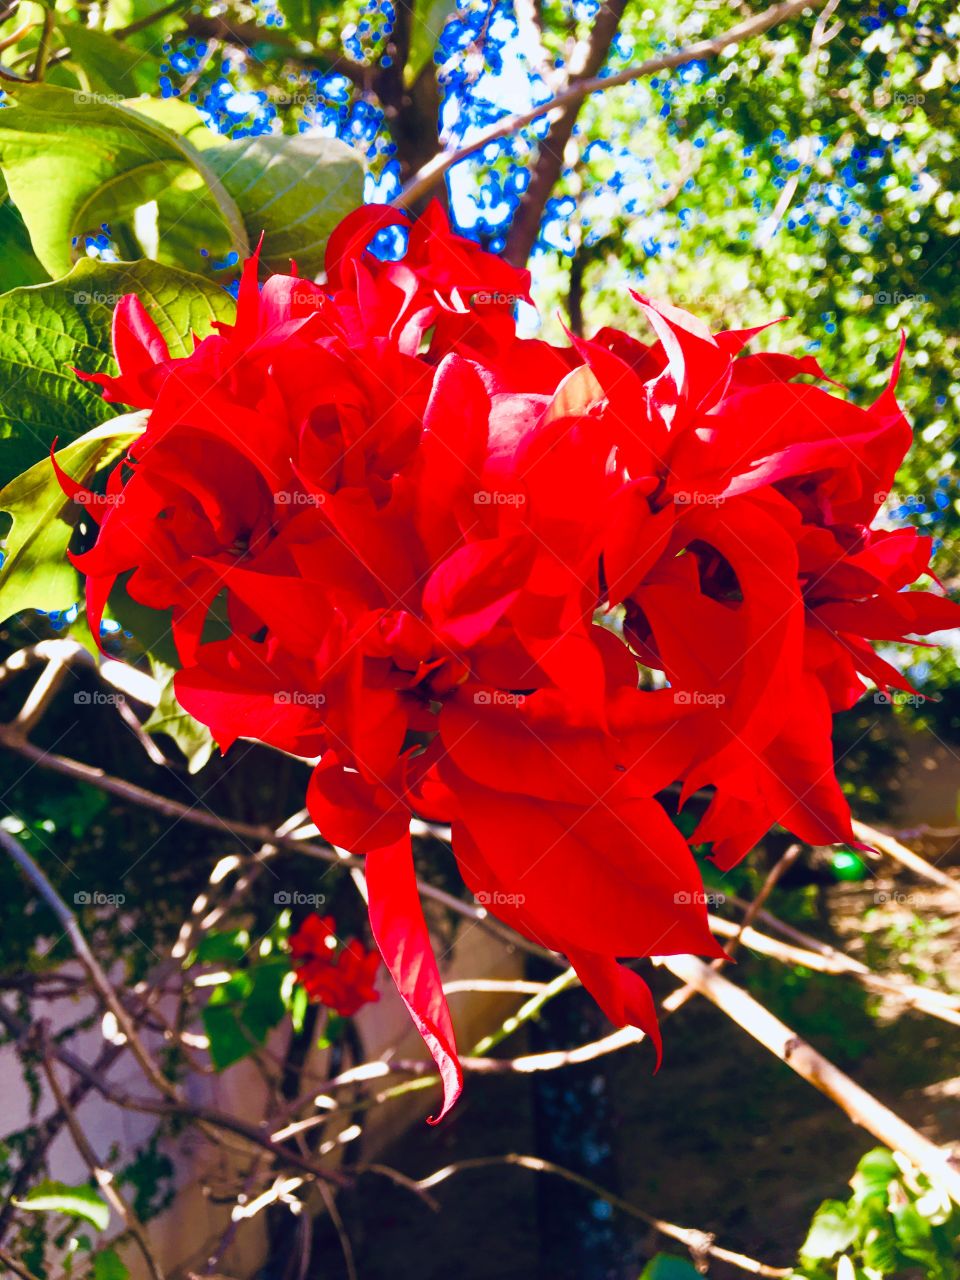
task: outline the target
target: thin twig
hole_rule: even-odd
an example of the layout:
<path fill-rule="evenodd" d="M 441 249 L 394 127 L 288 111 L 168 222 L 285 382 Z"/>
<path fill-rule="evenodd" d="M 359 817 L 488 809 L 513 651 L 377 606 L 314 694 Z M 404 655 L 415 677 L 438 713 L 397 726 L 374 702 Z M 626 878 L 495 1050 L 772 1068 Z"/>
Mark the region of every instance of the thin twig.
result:
<path fill-rule="evenodd" d="M 626 1215 L 642 1221 L 659 1232 L 684 1244 L 690 1251 L 695 1261 L 707 1254 L 752 1274 L 767 1277 L 784 1277 L 792 1274 L 791 1269 L 773 1267 L 738 1253 L 721 1248 L 714 1243 L 715 1238 L 711 1233 L 679 1226 L 654 1217 L 626 1200 L 608 1191 L 601 1185 L 569 1169 L 538 1157 L 514 1153 L 501 1156 L 481 1157 L 463 1160 L 442 1168 L 418 1183 L 423 1190 L 430 1189 L 453 1176 L 465 1171 L 507 1165 L 555 1176 L 582 1188 Z"/>
<path fill-rule="evenodd" d="M 276 1158 L 316 1177 L 340 1186 L 349 1185 L 350 1180 L 336 1171 L 322 1167 L 291 1149 L 274 1142 L 263 1128 L 216 1109 L 194 1105 L 188 1102 L 141 1098 L 130 1094 L 107 1081 L 104 1075 L 64 1046 L 52 1043 L 51 1052 L 56 1059 L 86 1082 L 105 1099 L 121 1108 L 153 1115 L 181 1117 L 237 1136 L 254 1146 L 268 1152 Z M 30 1027 L 0 1003 L 0 1021 L 12 1035 L 22 1040 L 29 1036 Z"/>
<path fill-rule="evenodd" d="M 780 878 L 800 853 L 802 846 L 798 844 L 791 844 L 770 870 L 760 890 L 747 907 L 738 930 L 726 949 L 726 958 L 721 957 L 711 962 L 711 967 L 717 971 L 732 960 L 741 943 L 743 932 L 747 930 L 763 907 Z M 670 993 L 663 1002 L 663 1010 L 671 1014 L 679 1009 L 697 992 L 694 986 L 688 984 Z"/>
<path fill-rule="evenodd" d="M 341 1248 L 348 1280 L 358 1280 L 355 1257 L 350 1237 L 336 1202 L 336 1197 L 330 1188 L 321 1183 L 319 1190 L 328 1214 L 336 1232 Z"/>
<path fill-rule="evenodd" d="M 710 928 L 715 934 L 739 939 L 749 950 L 788 965 L 799 966 L 825 974 L 851 977 L 869 990 L 952 1024 L 960 1026 L 960 997 L 907 982 L 898 975 L 879 974 L 840 952 L 825 948 L 829 955 L 782 942 L 750 927 L 743 929 L 729 921 L 711 915 Z M 664 1000 L 664 1008 L 673 1010 L 673 995 Z"/>
<path fill-rule="evenodd" d="M 771 243 L 796 194 L 804 170 L 811 158 L 813 146 L 811 134 L 806 132 L 801 139 L 796 158 L 797 167 L 784 186 L 774 209 L 769 217 L 765 219 L 757 234 L 757 243 L 761 248 Z M 811 38 L 807 61 L 807 77 L 801 76 L 801 82 L 804 86 L 804 96 L 809 105 L 816 102 L 818 78 L 817 72 L 820 52 L 824 44 L 835 35 L 842 24 L 838 24 L 831 33 L 827 33 L 827 25 L 840 0 L 828 0 L 818 16 Z"/>
<path fill-rule="evenodd" d="M 92 786 L 124 802 L 159 813 L 166 817 L 206 828 L 241 841 L 272 845 L 346 867 L 363 869 L 363 858 L 343 858 L 332 846 L 291 835 L 280 836 L 266 824 L 256 824 L 224 818 L 210 811 L 169 799 L 81 762 L 42 749 L 22 739 L 7 726 L 0 726 L 0 747 L 16 752 L 38 766 Z M 551 952 L 516 933 L 490 915 L 485 908 L 465 902 L 433 885 L 420 883 L 420 892 L 479 925 L 511 946 L 543 958 L 553 957 Z"/>
<path fill-rule="evenodd" d="M 51 8 L 44 8 L 44 18 L 30 79 L 34 82 L 42 81 L 45 74 L 50 51 L 49 47 L 56 16 L 55 10 Z"/>

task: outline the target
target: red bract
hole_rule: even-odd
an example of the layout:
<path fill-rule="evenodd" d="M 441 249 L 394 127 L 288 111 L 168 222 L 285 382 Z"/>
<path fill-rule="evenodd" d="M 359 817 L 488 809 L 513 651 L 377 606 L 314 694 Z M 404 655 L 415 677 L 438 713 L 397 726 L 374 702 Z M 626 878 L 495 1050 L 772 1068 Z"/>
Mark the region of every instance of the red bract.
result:
<path fill-rule="evenodd" d="M 850 706 L 869 683 L 910 687 L 872 645 L 957 625 L 959 609 L 940 595 L 909 589 L 926 570 L 931 544 L 913 531 L 872 527 L 911 437 L 891 387 L 866 410 L 842 398 L 810 357 L 742 354 L 756 331 L 713 334 L 693 316 L 637 295 L 654 342 L 611 329 L 563 348 L 517 339 L 511 314 L 529 278 L 453 234 L 437 207 L 411 227 L 403 259 L 383 262 L 368 247 L 377 231 L 407 224 L 395 210 L 363 209 L 346 220 L 330 240 L 325 284 L 274 276 L 258 289 L 256 259 L 244 268 L 236 321 L 174 361 L 135 299 L 122 302 L 115 327 L 120 378 L 101 378 L 111 396 L 152 410 L 144 436 L 110 478 L 96 546 L 80 558 L 94 627 L 118 578 L 140 604 L 172 611 L 179 701 L 227 747 L 242 736 L 318 760 L 306 800 L 322 836 L 366 860 L 371 928 L 382 955 L 443 1076 L 445 1113 L 462 1087 L 454 1035 L 417 890 L 409 834 L 410 815 L 451 824 L 456 862 L 476 901 L 540 944 L 563 953 L 609 1017 L 659 1036 L 651 992 L 622 959 L 690 951 L 715 956 L 699 871 L 673 810 L 705 787 L 712 797 L 693 841 L 710 843 L 716 865 L 730 868 L 776 822 L 812 844 L 853 840 L 849 813 L 832 768 L 831 713 Z M 360 947 L 328 960 L 319 916 L 296 936 L 302 982 L 333 1008 L 350 1008 L 372 973 Z M 212 640 L 204 628 L 217 598 L 230 632 Z"/>
<path fill-rule="evenodd" d="M 367 951 L 355 938 L 340 946 L 337 938 L 335 921 L 332 916 L 321 917 L 313 912 L 302 923 L 298 931 L 290 936 L 290 948 L 297 980 L 306 992 L 310 1000 L 322 1004 L 343 1017 L 352 1016 L 365 1004 L 379 1001 L 380 997 L 373 984 L 381 960 L 375 951 Z"/>

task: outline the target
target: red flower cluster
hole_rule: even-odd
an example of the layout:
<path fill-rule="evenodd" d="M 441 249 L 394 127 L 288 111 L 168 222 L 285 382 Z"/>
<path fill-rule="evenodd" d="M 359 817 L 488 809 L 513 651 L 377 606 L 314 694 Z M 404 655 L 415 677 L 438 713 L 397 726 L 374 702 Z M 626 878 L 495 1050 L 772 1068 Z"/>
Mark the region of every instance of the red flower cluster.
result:
<path fill-rule="evenodd" d="M 871 527 L 912 435 L 890 389 L 865 409 L 828 390 L 813 358 L 741 353 L 757 331 L 712 333 L 687 312 L 635 295 L 655 340 L 651 344 L 612 328 L 562 348 L 516 337 L 512 307 L 528 293 L 529 277 L 451 233 L 437 208 L 412 225 L 402 261 L 381 262 L 367 248 L 378 229 L 407 221 L 395 211 L 369 207 L 347 218 L 329 243 L 325 284 L 277 275 L 258 288 L 256 260 L 244 267 L 236 322 L 198 343 L 191 357 L 174 361 L 137 299 L 125 298 L 114 317 L 119 378 L 97 376 L 111 399 L 151 410 L 147 430 L 112 476 L 96 546 L 80 558 L 94 631 L 118 578 L 138 603 L 169 611 L 180 658 L 177 699 L 227 747 L 241 735 L 319 760 L 308 790 L 308 807 L 324 837 L 366 859 L 371 927 L 384 959 L 443 1076 L 445 1113 L 462 1087 L 452 1027 L 418 897 L 408 830 L 410 814 L 452 823 L 454 854 L 469 890 L 522 933 L 566 955 L 612 1022 L 642 1026 L 660 1048 L 653 1001 L 643 980 L 617 958 L 688 952 L 715 954 L 697 864 L 668 809 L 706 787 L 713 797 L 693 841 L 711 841 L 718 866 L 728 869 L 776 822 L 813 844 L 853 840 L 848 808 L 834 776 L 830 714 L 850 706 L 867 685 L 910 687 L 871 645 L 956 625 L 960 609 L 937 594 L 905 590 L 926 570 L 931 544 L 914 531 Z M 204 639 L 205 621 L 219 596 L 230 624 L 230 638 Z"/>
<path fill-rule="evenodd" d="M 320 1003 L 343 1017 L 352 1016 L 365 1004 L 379 1001 L 380 997 L 373 984 L 381 960 L 376 951 L 367 951 L 355 938 L 339 947 L 334 917 L 311 913 L 290 938 L 290 948 L 297 980 L 302 985 L 311 1001 Z"/>

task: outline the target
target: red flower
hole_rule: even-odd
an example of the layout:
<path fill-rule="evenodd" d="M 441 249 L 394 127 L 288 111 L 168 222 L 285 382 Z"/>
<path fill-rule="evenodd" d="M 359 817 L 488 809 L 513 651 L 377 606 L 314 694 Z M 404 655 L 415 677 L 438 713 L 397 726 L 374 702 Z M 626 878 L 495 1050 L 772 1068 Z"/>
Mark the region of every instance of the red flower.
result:
<path fill-rule="evenodd" d="M 256 260 L 245 266 L 236 321 L 173 362 L 140 309 L 126 302 L 116 324 L 119 379 L 100 378 L 112 395 L 152 409 L 146 434 L 110 478 L 97 545 L 77 562 L 86 573 L 93 626 L 119 576 L 136 601 L 173 612 L 179 702 L 212 730 L 224 749 L 241 736 L 320 760 L 309 783 L 307 805 L 324 838 L 365 858 L 371 927 L 382 956 L 443 1077 L 445 1114 L 462 1087 L 453 1030 L 417 889 L 409 833 L 411 814 L 451 823 L 457 866 L 477 900 L 529 937 L 566 955 L 610 1019 L 659 1035 L 651 993 L 621 958 L 691 951 L 714 955 L 699 871 L 665 793 L 713 792 L 694 840 L 710 842 L 715 863 L 729 868 L 776 822 L 813 844 L 853 840 L 849 812 L 832 769 L 831 713 L 849 706 L 869 683 L 910 687 L 872 645 L 958 624 L 960 609 L 938 594 L 908 589 L 926 571 L 931 543 L 914 532 L 872 527 L 911 435 L 890 388 L 866 410 L 837 395 L 811 357 L 741 354 L 757 331 L 712 333 L 687 312 L 637 296 L 655 342 L 610 329 L 565 348 L 517 340 L 511 316 L 530 279 L 453 234 L 437 208 L 412 226 L 395 210 L 362 209 L 330 238 L 325 285 L 276 276 L 258 290 Z M 357 943 L 332 951 L 333 920 L 312 916 L 291 942 L 299 979 L 312 996 L 343 1012 L 372 997 L 373 958 Z M 384 263 L 367 247 L 376 231 L 407 228 L 406 256 Z M 225 599 L 230 635 L 204 642 L 204 626 L 215 598 Z"/>
<path fill-rule="evenodd" d="M 364 1004 L 377 1002 L 380 997 L 373 984 L 381 959 L 375 951 L 368 951 L 355 939 L 339 947 L 333 917 L 313 913 L 304 920 L 299 929 L 290 939 L 290 947 L 297 979 L 313 1002 L 321 1003 L 343 1017 L 353 1016 Z"/>

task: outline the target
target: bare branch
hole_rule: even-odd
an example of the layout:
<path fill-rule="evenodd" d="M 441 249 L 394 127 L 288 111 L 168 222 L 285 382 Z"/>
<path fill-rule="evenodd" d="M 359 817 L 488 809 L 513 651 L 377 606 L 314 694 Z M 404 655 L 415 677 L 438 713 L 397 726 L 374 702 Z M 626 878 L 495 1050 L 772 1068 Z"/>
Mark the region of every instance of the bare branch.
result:
<path fill-rule="evenodd" d="M 5 1250 L 0 1247 L 0 1262 L 14 1274 L 24 1280 L 40 1280 L 37 1276 Z"/>
<path fill-rule="evenodd" d="M 690 956 L 655 957 L 655 962 L 695 988 L 763 1046 L 838 1105 L 853 1122 L 865 1129 L 891 1149 L 902 1153 L 937 1185 L 943 1188 L 956 1203 L 960 1205 L 960 1174 L 950 1163 L 949 1156 L 836 1067 L 751 996 L 697 958 Z"/>
<path fill-rule="evenodd" d="M 292 835 L 280 835 L 265 824 L 256 824 L 224 818 L 210 811 L 171 800 L 84 763 L 44 750 L 22 739 L 7 726 L 0 726 L 0 747 L 13 751 L 41 767 L 95 787 L 126 803 L 133 804 L 178 821 L 185 821 L 246 842 L 274 846 L 349 868 L 363 868 L 363 859 L 345 857 L 326 844 Z M 465 902 L 437 887 L 421 882 L 420 892 L 498 936 L 511 946 L 544 958 L 552 958 L 553 953 L 516 933 L 490 915 L 485 908 Z"/>
<path fill-rule="evenodd" d="M 583 102 L 583 95 L 565 103 L 552 120 L 549 132 L 539 145 L 536 158 L 530 170 L 530 180 L 521 200 L 508 233 L 504 255 L 507 260 L 521 266 L 525 263 L 537 238 L 544 207 L 562 171 L 567 147 L 571 144 L 574 126 Z M 575 47 L 570 59 L 567 80 L 568 87 L 589 81 L 597 76 L 607 57 L 626 7 L 626 0 L 604 0 L 591 21 L 589 35 Z"/>
<path fill-rule="evenodd" d="M 309 47 L 293 39 L 283 31 L 262 26 L 254 22 L 233 21 L 224 16 L 187 13 L 183 19 L 183 25 L 190 34 L 206 40 L 218 40 L 247 49 L 260 45 L 269 45 L 287 55 L 291 61 L 329 73 L 342 75 L 356 85 L 362 88 L 369 73 L 368 69 L 338 52 Z"/>
<path fill-rule="evenodd" d="M 751 951 L 793 966 L 798 965 L 819 973 L 851 977 L 869 990 L 953 1025 L 960 1026 L 960 997 L 907 982 L 898 975 L 879 974 L 842 953 L 826 948 L 830 955 L 782 942 L 748 926 L 744 928 L 715 916 L 710 916 L 710 928 L 715 934 L 737 939 Z M 678 994 L 688 988 L 680 988 L 665 999 L 663 1009 L 670 1011 L 679 1006 Z"/>
<path fill-rule="evenodd" d="M 730 944 L 726 949 L 726 958 L 720 957 L 710 963 L 714 970 L 720 969 L 733 958 L 741 943 L 743 932 L 748 929 L 756 915 L 760 912 L 773 889 L 786 870 L 799 855 L 803 846 L 799 844 L 792 844 L 772 867 L 758 893 L 747 907 L 739 927 L 732 935 Z M 663 1001 L 663 1009 L 670 1013 L 677 1011 L 697 992 L 694 986 L 688 984 L 673 992 Z"/>
<path fill-rule="evenodd" d="M 857 839 L 876 848 L 908 869 L 920 878 L 936 884 L 949 891 L 960 906 L 960 885 L 944 872 L 933 866 L 918 854 L 908 848 L 892 836 L 862 822 L 854 819 L 852 826 Z"/>

